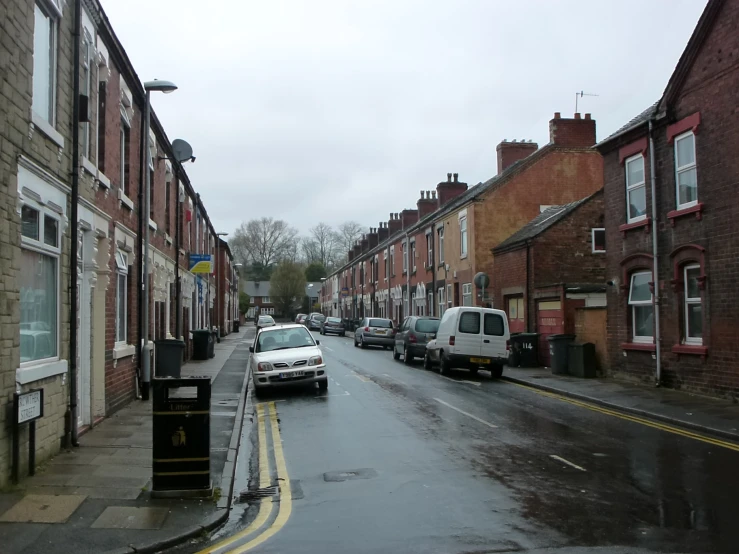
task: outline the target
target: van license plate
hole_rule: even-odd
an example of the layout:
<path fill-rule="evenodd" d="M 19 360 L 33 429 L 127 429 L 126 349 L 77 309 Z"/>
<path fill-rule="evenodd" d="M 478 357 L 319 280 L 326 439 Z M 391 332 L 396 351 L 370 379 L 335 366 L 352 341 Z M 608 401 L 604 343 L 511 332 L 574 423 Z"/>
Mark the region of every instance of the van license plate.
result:
<path fill-rule="evenodd" d="M 491 360 L 488 358 L 472 358 L 470 359 L 472 363 L 485 364 L 490 364 Z"/>

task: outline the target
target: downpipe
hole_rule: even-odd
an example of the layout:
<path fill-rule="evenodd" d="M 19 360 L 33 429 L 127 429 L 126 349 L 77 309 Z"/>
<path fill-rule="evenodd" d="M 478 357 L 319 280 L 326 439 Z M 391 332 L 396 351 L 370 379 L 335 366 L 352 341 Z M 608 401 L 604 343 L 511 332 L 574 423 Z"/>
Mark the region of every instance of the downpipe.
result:
<path fill-rule="evenodd" d="M 650 163 L 650 177 L 652 220 L 652 244 L 653 266 L 653 301 L 655 344 L 656 370 L 655 379 L 655 387 L 661 387 L 661 341 L 660 318 L 660 295 L 659 276 L 658 253 L 658 217 L 656 191 L 656 180 L 654 146 L 653 133 L 653 118 L 650 118 L 648 124 L 649 141 Z"/>
<path fill-rule="evenodd" d="M 75 0 L 73 43 L 73 99 L 72 122 L 72 179 L 70 201 L 71 199 L 70 264 L 70 324 L 69 347 L 69 395 L 68 426 L 70 437 L 70 444 L 74 447 L 79 446 L 78 437 L 78 405 L 77 401 L 78 391 L 77 383 L 78 329 L 77 325 L 78 313 L 78 248 L 79 244 L 78 237 L 79 230 L 78 215 L 79 189 L 79 134 L 80 112 L 80 45 L 81 23 L 81 0 Z"/>

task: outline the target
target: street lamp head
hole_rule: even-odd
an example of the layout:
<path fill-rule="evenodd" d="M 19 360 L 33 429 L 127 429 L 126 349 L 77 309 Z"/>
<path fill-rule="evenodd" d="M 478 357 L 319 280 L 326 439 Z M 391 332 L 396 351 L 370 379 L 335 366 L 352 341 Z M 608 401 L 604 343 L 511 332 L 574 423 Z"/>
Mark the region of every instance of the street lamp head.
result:
<path fill-rule="evenodd" d="M 229 234 L 225 232 L 220 232 L 216 234 L 218 235 L 216 236 L 226 236 Z"/>
<path fill-rule="evenodd" d="M 146 91 L 155 91 L 162 92 L 166 94 L 174 91 L 178 88 L 175 84 L 170 81 L 162 80 L 158 80 L 154 79 L 156 80 L 145 82 L 144 87 Z"/>

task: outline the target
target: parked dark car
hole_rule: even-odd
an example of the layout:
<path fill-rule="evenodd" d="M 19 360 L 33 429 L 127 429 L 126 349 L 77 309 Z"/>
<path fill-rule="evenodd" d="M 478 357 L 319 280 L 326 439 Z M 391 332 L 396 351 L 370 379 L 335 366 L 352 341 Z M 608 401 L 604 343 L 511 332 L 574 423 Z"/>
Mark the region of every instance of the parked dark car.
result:
<path fill-rule="evenodd" d="M 424 316 L 410 316 L 405 319 L 399 328 L 395 338 L 393 354 L 393 359 L 398 360 L 402 354 L 406 365 L 410 364 L 415 357 L 424 358 L 428 341 L 434 339 L 439 326 L 439 318 Z"/>
<path fill-rule="evenodd" d="M 306 322 L 306 326 L 307 326 L 309 330 L 320 330 L 322 324 L 326 319 L 323 314 L 314 313 L 309 316 Z"/>
<path fill-rule="evenodd" d="M 341 318 L 335 317 L 327 317 L 321 326 L 320 331 L 321 335 L 334 334 L 345 336 L 346 328 Z"/>

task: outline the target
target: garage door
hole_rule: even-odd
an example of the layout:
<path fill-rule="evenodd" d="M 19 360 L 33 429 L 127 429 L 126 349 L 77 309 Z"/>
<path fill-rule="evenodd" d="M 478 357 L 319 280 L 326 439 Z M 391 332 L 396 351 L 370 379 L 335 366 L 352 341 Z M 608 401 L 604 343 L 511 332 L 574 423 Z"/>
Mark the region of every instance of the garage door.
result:
<path fill-rule="evenodd" d="M 562 309 L 561 301 L 541 301 L 537 302 L 537 320 L 538 326 L 537 331 L 540 335 L 539 340 L 539 361 L 543 365 L 550 368 L 550 356 L 549 345 L 547 337 L 553 334 L 564 333 L 564 315 Z"/>

